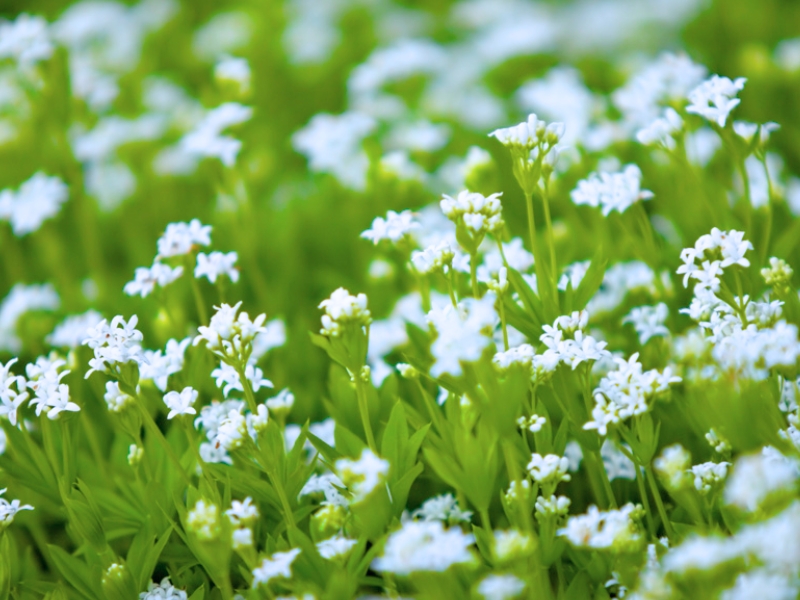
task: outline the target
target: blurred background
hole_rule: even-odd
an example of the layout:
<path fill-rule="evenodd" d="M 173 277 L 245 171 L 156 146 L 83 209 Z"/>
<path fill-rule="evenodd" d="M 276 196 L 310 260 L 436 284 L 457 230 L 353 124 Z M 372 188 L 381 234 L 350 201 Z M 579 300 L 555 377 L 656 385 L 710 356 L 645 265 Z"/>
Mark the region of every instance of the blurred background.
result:
<path fill-rule="evenodd" d="M 503 190 L 506 218 L 512 235 L 525 231 L 524 209 L 503 148 L 486 136 L 492 129 L 516 123 L 533 110 L 549 120 L 564 120 L 575 133 L 600 132 L 599 124 L 621 119 L 610 94 L 662 51 L 685 52 L 712 73 L 748 79 L 736 118 L 781 123 L 773 142 L 783 158 L 781 173 L 789 194 L 793 174 L 800 174 L 800 41 L 800 3 L 793 0 L 624 0 L 531 2 L 520 0 L 243 0 L 144 0 L 140 2 L 37 0 L 0 0 L 0 16 L 13 21 L 21 12 L 45 17 L 57 46 L 34 79 L 4 61 L 0 67 L 0 189 L 16 187 L 39 170 L 60 177 L 70 186 L 70 198 L 59 215 L 33 235 L 17 238 L 6 225 L 0 228 L 0 297 L 5 297 L 16 283 L 52 283 L 61 299 L 56 310 L 27 312 L 0 306 L 0 327 L 34 343 L 24 348 L 29 360 L 48 349 L 44 338 L 64 316 L 94 308 L 105 316 L 139 314 L 147 348 L 157 348 L 178 334 L 163 318 L 162 301 L 189 324 L 198 322 L 188 282 L 181 281 L 167 289 L 167 296 L 129 297 L 121 292 L 137 267 L 151 264 L 157 240 L 168 223 L 196 218 L 213 225 L 213 249 L 238 252 L 242 281 L 225 289 L 202 288 L 207 304 L 243 299 L 245 310 L 286 320 L 288 343 L 270 354 L 262 368 L 278 387 L 291 386 L 298 400 L 291 420 L 321 417 L 329 361 L 307 336 L 319 327 L 318 303 L 339 286 L 368 294 L 376 318 L 391 312 L 390 301 L 412 286 L 402 273 L 386 276 L 403 259 L 358 237 L 375 218 L 390 209 L 418 209 L 462 188 L 464 160 L 471 145 L 486 149 L 494 159 L 480 183 L 486 193 Z M 208 110 L 228 100 L 254 107 L 253 119 L 234 130 L 243 145 L 234 168 L 225 168 L 216 160 L 188 161 L 175 150 L 177 141 Z M 688 205 L 668 205 L 678 193 L 629 139 L 613 135 L 596 149 L 574 140 L 589 165 L 612 143 L 643 168 L 646 184 L 660 199 L 657 208 L 694 240 Z M 305 140 L 298 135 L 318 113 L 362 115 L 368 126 L 322 126 Z M 223 57 L 245 57 L 250 68 L 249 89 L 214 73 Z M 564 171 L 555 192 L 555 219 L 566 216 L 569 190 L 585 170 Z M 594 253 L 586 240 L 560 240 L 566 259 L 586 259 Z M 0 331 L 0 353 L 4 362 L 13 352 Z M 548 82 L 549 95 L 536 94 L 536 82 Z M 617 248 L 620 259 L 630 250 Z"/>

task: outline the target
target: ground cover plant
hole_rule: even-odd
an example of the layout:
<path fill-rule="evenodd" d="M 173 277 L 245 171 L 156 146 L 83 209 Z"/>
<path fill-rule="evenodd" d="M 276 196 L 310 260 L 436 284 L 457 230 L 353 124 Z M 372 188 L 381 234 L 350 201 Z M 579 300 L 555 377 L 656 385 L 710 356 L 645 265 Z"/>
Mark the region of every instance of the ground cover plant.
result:
<path fill-rule="evenodd" d="M 800 8 L 786 1 L 614 0 L 603 2 L 328 0 L 77 2 L 38 0 L 0 9 L 0 52 L 0 600 L 463 598 L 792 600 L 800 596 L 800 337 L 800 301 L 794 269 L 800 264 L 800 151 L 796 103 L 800 89 Z"/>

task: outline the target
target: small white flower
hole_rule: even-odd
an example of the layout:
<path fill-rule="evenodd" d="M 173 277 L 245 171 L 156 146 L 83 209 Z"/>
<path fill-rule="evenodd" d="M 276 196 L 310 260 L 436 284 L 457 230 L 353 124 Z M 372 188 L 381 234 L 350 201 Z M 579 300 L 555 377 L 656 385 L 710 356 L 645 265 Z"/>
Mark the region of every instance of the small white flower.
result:
<path fill-rule="evenodd" d="M 7 189 L 0 192 L 0 218 L 10 221 L 15 236 L 21 237 L 34 232 L 38 230 L 44 221 L 57 215 L 68 196 L 69 192 L 67 187 L 59 177 L 48 176 L 39 171 L 22 184 L 17 191 Z M 2 37 L 0 37 L 0 48 L 2 45 Z"/>
<path fill-rule="evenodd" d="M 121 391 L 118 381 L 110 381 L 106 383 L 106 391 L 104 395 L 104 400 L 106 401 L 108 408 L 111 412 L 121 412 L 133 399 L 131 396 Z"/>
<path fill-rule="evenodd" d="M 273 413 L 282 413 L 286 414 L 290 412 L 293 406 L 295 398 L 289 389 L 283 389 L 274 397 L 268 399 L 265 403 L 269 410 Z"/>
<path fill-rule="evenodd" d="M 164 287 L 175 281 L 182 276 L 184 270 L 182 266 L 172 268 L 156 260 L 150 268 L 144 267 L 140 267 L 135 270 L 134 280 L 127 283 L 124 287 L 124 293 L 131 296 L 138 295 L 144 298 L 153 292 L 156 286 Z"/>
<path fill-rule="evenodd" d="M 210 238 L 211 226 L 203 225 L 198 219 L 194 219 L 188 223 L 182 222 L 170 223 L 167 227 L 164 234 L 160 237 L 157 243 L 158 251 L 158 258 L 166 258 L 184 255 L 190 253 L 195 246 L 208 246 L 211 242 Z"/>
<path fill-rule="evenodd" d="M 233 499 L 231 508 L 224 512 L 229 518 L 234 526 L 245 526 L 250 525 L 258 519 L 259 513 L 257 506 L 254 505 L 252 499 L 248 496 L 241 502 Z"/>
<path fill-rule="evenodd" d="M 238 258 L 237 252 L 224 253 L 215 251 L 207 255 L 201 252 L 197 254 L 197 264 L 194 271 L 195 278 L 207 277 L 212 284 L 216 283 L 218 277 L 225 275 L 234 283 L 238 282 L 240 274 L 238 269 L 234 266 Z"/>
<path fill-rule="evenodd" d="M 169 577 L 165 577 L 159 584 L 153 582 L 149 582 L 147 591 L 139 593 L 139 600 L 187 600 L 188 596 L 186 591 L 175 588 L 171 583 Z"/>
<path fill-rule="evenodd" d="M 299 547 L 285 552 L 277 552 L 268 557 L 263 559 L 261 565 L 253 570 L 253 587 L 264 585 L 277 578 L 291 578 L 292 574 L 291 570 L 291 566 L 301 551 Z"/>
<path fill-rule="evenodd" d="M 420 224 L 414 220 L 415 214 L 409 210 L 405 210 L 400 213 L 389 210 L 385 219 L 378 217 L 373 220 L 371 228 L 365 231 L 361 235 L 362 238 L 370 240 L 376 245 L 381 241 L 386 240 L 396 243 L 412 231 L 419 228 Z"/>
<path fill-rule="evenodd" d="M 17 16 L 14 21 L 0 20 L 0 58 L 11 58 L 16 60 L 22 70 L 29 69 L 41 61 L 49 59 L 53 53 L 54 47 L 49 35 L 47 22 L 42 16 L 35 16 L 24 13 Z"/>
<path fill-rule="evenodd" d="M 622 213 L 639 200 L 647 200 L 653 197 L 653 193 L 648 190 L 641 190 L 641 172 L 637 165 L 629 164 L 622 171 L 613 173 L 603 172 L 590 174 L 589 178 L 578 182 L 578 186 L 571 194 L 572 201 L 576 204 L 600 207 L 604 216 L 608 216 L 613 210 Z"/>
<path fill-rule="evenodd" d="M 317 549 L 320 555 L 324 558 L 330 560 L 340 557 L 346 556 L 349 551 L 357 544 L 357 540 L 347 538 L 341 535 L 337 535 L 317 543 Z"/>
<path fill-rule="evenodd" d="M 525 582 L 513 575 L 497 575 L 494 574 L 484 577 L 478 585 L 477 591 L 481 596 L 487 600 L 509 600 L 519 597 L 524 590 L 526 586 Z"/>
<path fill-rule="evenodd" d="M 700 84 L 688 94 L 690 104 L 686 108 L 686 112 L 699 115 L 716 124 L 720 127 L 724 127 L 729 114 L 741 101 L 735 96 L 743 89 L 746 79 L 742 77 L 732 80 L 726 77 L 722 77 L 715 75 Z"/>
<path fill-rule="evenodd" d="M 210 541 L 216 539 L 220 534 L 219 508 L 214 504 L 201 499 L 196 502 L 194 507 L 188 512 L 186 524 L 188 529 L 194 533 L 201 541 Z"/>
<path fill-rule="evenodd" d="M 199 393 L 191 387 L 185 387 L 181 392 L 171 391 L 164 396 L 164 402 L 170 411 L 167 417 L 170 420 L 179 415 L 195 415 L 196 411 L 193 406 L 197 399 Z"/>
<path fill-rule="evenodd" d="M 623 323 L 632 323 L 639 337 L 639 341 L 641 345 L 646 344 L 652 337 L 661 336 L 669 336 L 670 332 L 664 324 L 668 316 L 668 306 L 664 303 L 660 303 L 655 306 L 644 306 L 633 308 L 629 314 L 623 319 Z"/>
<path fill-rule="evenodd" d="M 321 318 L 322 323 L 321 334 L 335 337 L 340 335 L 343 325 L 354 323 L 358 325 L 368 325 L 371 321 L 371 314 L 367 307 L 367 298 L 365 294 L 361 293 L 356 296 L 351 295 L 345 288 L 339 288 L 333 292 L 329 298 L 322 301 L 318 307 L 324 309 L 325 313 Z"/>
<path fill-rule="evenodd" d="M 533 480 L 541 485 L 554 485 L 564 481 L 570 481 L 571 477 L 568 472 L 569 462 L 567 458 L 551 454 L 544 456 L 534 452 L 529 463 L 526 467 Z"/>
<path fill-rule="evenodd" d="M 16 514 L 22 510 L 33 510 L 34 508 L 29 505 L 22 505 L 19 500 L 13 500 L 10 502 L 4 498 L 0 497 L 0 528 L 0 532 L 12 523 Z M 8 490 L 5 488 L 0 491 L 0 496 L 1 496 Z"/>
<path fill-rule="evenodd" d="M 419 571 L 444 571 L 454 564 L 473 563 L 475 558 L 469 549 L 474 542 L 474 536 L 463 532 L 458 526 L 446 530 L 440 521 L 410 521 L 403 524 L 401 529 L 391 534 L 386 543 L 382 555 L 373 561 L 372 568 L 378 571 L 406 575 Z"/>
<path fill-rule="evenodd" d="M 229 127 L 243 123 L 251 119 L 253 112 L 252 108 L 237 103 L 229 102 L 210 110 L 197 126 L 180 140 L 180 146 L 185 152 L 201 157 L 217 158 L 227 167 L 232 167 L 242 146 L 242 142 L 232 137 L 223 135 L 222 132 Z"/>
<path fill-rule="evenodd" d="M 336 461 L 335 469 L 340 479 L 352 494 L 352 502 L 357 503 L 364 499 L 385 480 L 388 475 L 390 466 L 389 462 L 377 456 L 370 449 L 364 449 L 357 460 L 343 458 Z"/>

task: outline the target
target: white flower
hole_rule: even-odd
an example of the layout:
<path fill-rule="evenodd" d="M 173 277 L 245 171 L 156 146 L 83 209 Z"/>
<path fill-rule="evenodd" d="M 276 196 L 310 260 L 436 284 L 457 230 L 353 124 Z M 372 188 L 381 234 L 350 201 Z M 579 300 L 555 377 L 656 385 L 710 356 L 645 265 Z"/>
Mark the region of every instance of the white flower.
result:
<path fill-rule="evenodd" d="M 376 245 L 381 241 L 386 240 L 396 243 L 415 229 L 419 228 L 420 224 L 414 220 L 414 213 L 409 210 L 405 210 L 400 213 L 390 210 L 385 218 L 378 217 L 373 220 L 371 228 L 365 231 L 361 235 L 362 238 L 370 240 Z"/>
<path fill-rule="evenodd" d="M 474 237 L 487 232 L 498 232 L 505 226 L 502 217 L 502 208 L 500 200 L 501 192 L 485 196 L 479 193 L 463 190 L 454 198 L 444 194 L 440 204 L 442 212 L 451 220 L 457 224 L 461 219 Z"/>
<path fill-rule="evenodd" d="M 29 505 L 22 505 L 19 500 L 15 499 L 10 502 L 4 498 L 0 497 L 0 532 L 12 523 L 16 514 L 22 510 L 33 510 L 34 508 Z M 5 488 L 0 491 L 0 496 L 1 496 L 8 490 Z"/>
<path fill-rule="evenodd" d="M 737 93 L 743 89 L 746 79 L 742 77 L 732 80 L 726 77 L 722 77 L 715 75 L 700 84 L 688 94 L 690 104 L 686 108 L 686 112 L 699 115 L 715 123 L 720 127 L 724 127 L 729 113 L 740 103 L 740 99 L 736 98 Z"/>
<path fill-rule="evenodd" d="M 170 411 L 167 417 L 170 420 L 179 415 L 186 415 L 188 414 L 195 415 L 196 411 L 193 406 L 197 399 L 199 393 L 191 387 L 185 387 L 181 392 L 171 391 L 166 394 L 163 399 L 165 404 Z"/>
<path fill-rule="evenodd" d="M 738 459 L 733 467 L 733 471 L 727 482 L 724 492 L 724 498 L 727 503 L 745 511 L 754 512 L 773 494 L 788 493 L 792 491 L 797 484 L 800 473 L 797 461 L 783 456 L 776 450 L 768 446 L 764 448 L 760 454 L 745 456 Z"/>
<path fill-rule="evenodd" d="M 768 568 L 755 569 L 738 575 L 733 587 L 725 590 L 719 595 L 720 600 L 749 600 L 753 598 L 759 598 L 759 600 L 795 600 L 800 592 L 800 588 L 796 578 L 773 572 Z"/>
<path fill-rule="evenodd" d="M 290 412 L 293 406 L 295 398 L 289 389 L 283 389 L 274 397 L 268 399 L 265 403 L 269 410 L 274 413 L 286 413 Z"/>
<path fill-rule="evenodd" d="M 218 251 L 214 251 L 207 255 L 201 252 L 197 254 L 197 264 L 194 271 L 194 276 L 199 279 L 205 275 L 212 284 L 216 283 L 218 277 L 225 275 L 234 283 L 238 282 L 240 274 L 238 269 L 234 266 L 238 258 L 238 254 L 234 251 L 226 254 Z"/>
<path fill-rule="evenodd" d="M 233 500 L 231 508 L 224 512 L 229 518 L 234 526 L 250 525 L 258 519 L 259 515 L 258 508 L 252 502 L 252 498 L 246 497 L 244 501 Z"/>
<path fill-rule="evenodd" d="M 301 551 L 298 547 L 291 550 L 283 552 L 277 552 L 268 557 L 263 559 L 261 565 L 253 570 L 253 587 L 264 585 L 277 578 L 292 578 L 291 566 Z"/>
<path fill-rule="evenodd" d="M 226 452 L 239 448 L 249 434 L 248 430 L 246 417 L 242 414 L 241 410 L 235 409 L 231 409 L 220 421 L 214 436 L 213 441 L 216 447 L 224 449 Z"/>
<path fill-rule="evenodd" d="M 330 560 L 344 556 L 357 544 L 357 540 L 347 538 L 341 535 L 337 535 L 320 542 L 316 544 L 319 554 L 324 558 Z"/>
<path fill-rule="evenodd" d="M 412 513 L 413 517 L 428 521 L 438 520 L 444 523 L 454 524 L 460 522 L 464 522 L 469 523 L 472 515 L 472 511 L 463 511 L 459 506 L 457 501 L 452 494 L 448 493 L 426 500 L 421 506 Z"/>
<path fill-rule="evenodd" d="M 555 141 L 550 145 L 555 145 L 564 134 L 564 125 L 560 123 L 553 123 L 549 125 L 545 122 L 537 118 L 536 114 L 530 114 L 526 121 L 511 127 L 498 129 L 490 133 L 489 137 L 494 137 L 506 147 L 523 149 L 529 151 L 537 146 L 549 136 Z"/>
<path fill-rule="evenodd" d="M 184 222 L 169 223 L 164 233 L 157 242 L 158 252 L 158 258 L 166 258 L 188 254 L 197 246 L 208 246 L 211 242 L 210 235 L 212 226 L 202 224 L 198 219 L 194 219 L 188 223 Z"/>
<path fill-rule="evenodd" d="M 200 499 L 188 513 L 186 523 L 187 529 L 191 531 L 202 541 L 208 541 L 216 539 L 220 533 L 219 508 L 214 504 Z"/>
<path fill-rule="evenodd" d="M 13 21 L 0 20 L 0 58 L 10 58 L 16 60 L 22 70 L 27 70 L 39 62 L 49 59 L 53 53 L 54 47 L 48 32 L 48 22 L 42 17 L 22 13 Z"/>
<path fill-rule="evenodd" d="M 645 145 L 660 145 L 669 150 L 674 150 L 676 143 L 674 136 L 682 130 L 684 124 L 682 118 L 673 108 L 669 107 L 664 110 L 663 116 L 656 119 L 649 125 L 637 132 L 636 137 L 639 142 Z"/>
<path fill-rule="evenodd" d="M 223 394 L 227 398 L 234 389 L 244 393 L 243 385 L 238 373 L 234 367 L 226 363 L 221 363 L 218 368 L 212 371 L 211 376 L 215 378 L 217 387 L 223 390 Z M 251 364 L 247 364 L 244 371 L 246 379 L 248 380 L 254 392 L 258 391 L 262 388 L 273 388 L 273 383 L 265 378 L 262 369 Z"/>
<path fill-rule="evenodd" d="M 38 230 L 44 221 L 58 214 L 62 205 L 68 198 L 69 190 L 60 178 L 48 176 L 41 172 L 37 172 L 20 186 L 16 192 L 7 188 L 0 193 L 0 218 L 10 221 L 15 236 L 21 237 Z M 3 39 L 0 35 L 0 46 Z"/>
<path fill-rule="evenodd" d="M 246 122 L 252 117 L 253 109 L 234 102 L 228 102 L 210 110 L 195 128 L 181 139 L 180 146 L 185 152 L 201 157 L 217 158 L 227 167 L 232 167 L 242 146 L 242 142 L 232 137 L 223 135 L 222 132 L 229 127 Z"/>
<path fill-rule="evenodd" d="M 102 320 L 102 316 L 97 312 L 92 309 L 82 314 L 69 316 L 60 323 L 46 339 L 47 343 L 54 347 L 65 348 L 76 348 L 80 346 L 87 334 L 88 329 L 95 326 Z"/>
<path fill-rule="evenodd" d="M 339 288 L 333 292 L 329 298 L 322 301 L 318 307 L 324 309 L 325 313 L 321 318 L 322 323 L 321 334 L 335 337 L 340 335 L 343 325 L 354 323 L 358 325 L 368 325 L 371 321 L 371 315 L 367 307 L 367 298 L 365 294 L 361 293 L 356 296 L 351 295 L 345 288 Z"/>
<path fill-rule="evenodd" d="M 623 319 L 623 323 L 632 323 L 639 337 L 640 344 L 644 346 L 650 338 L 658 336 L 669 336 L 670 332 L 664 324 L 668 316 L 668 306 L 664 303 L 660 303 L 655 306 L 644 306 L 633 308 L 629 314 Z"/>
<path fill-rule="evenodd" d="M 142 340 L 142 333 L 135 328 L 139 318 L 134 314 L 127 323 L 122 316 L 116 315 L 109 324 L 105 319 L 87 331 L 86 338 L 83 343 L 94 350 L 94 358 L 90 360 L 90 368 L 84 377 L 88 378 L 95 370 L 115 375 L 115 370 L 127 363 L 131 362 L 141 365 L 143 361 L 143 353 L 139 344 Z"/>
<path fill-rule="evenodd" d="M 225 56 L 215 65 L 214 72 L 215 79 L 220 82 L 231 82 L 237 85 L 240 94 L 246 94 L 250 91 L 251 77 L 251 71 L 250 66 L 247 60 L 239 57 Z"/>
<path fill-rule="evenodd" d="M 153 292 L 156 286 L 164 287 L 169 284 L 175 281 L 182 276 L 184 270 L 183 266 L 172 268 L 160 262 L 156 259 L 150 268 L 144 267 L 136 268 L 134 280 L 127 283 L 124 287 L 124 292 L 128 295 L 133 296 L 137 294 L 144 298 Z"/>
<path fill-rule="evenodd" d="M 542 519 L 563 516 L 567 515 L 572 500 L 565 496 L 558 496 L 552 495 L 548 498 L 540 496 L 536 499 L 535 508 L 535 513 L 538 520 Z"/>
<path fill-rule="evenodd" d="M 438 269 L 442 269 L 445 265 L 451 265 L 454 257 L 454 252 L 447 240 L 442 240 L 436 244 L 429 246 L 422 251 L 413 251 L 411 257 L 411 262 L 418 273 L 423 274 L 428 274 Z"/>
<path fill-rule="evenodd" d="M 480 358 L 485 348 L 492 343 L 491 334 L 498 319 L 494 306 L 494 295 L 489 293 L 480 299 L 466 298 L 460 302 L 457 308 L 449 304 L 439 308 L 434 308 L 427 314 L 427 319 L 438 334 L 431 347 L 431 352 L 436 360 L 431 369 L 431 374 L 437 378 L 446 372 L 457 377 L 462 373 L 461 362 L 474 362 Z"/>
<path fill-rule="evenodd" d="M 244 362 L 250 355 L 253 341 L 258 334 L 266 332 L 266 328 L 263 325 L 266 318 L 265 314 L 258 315 L 255 320 L 251 320 L 247 312 L 239 312 L 241 301 L 233 306 L 222 304 L 216 308 L 216 312 L 212 317 L 208 326 L 198 326 L 198 334 L 193 341 L 193 345 L 198 345 L 201 341 L 205 341 L 207 348 L 225 360 L 238 360 Z"/>
<path fill-rule="evenodd" d="M 4 416 L 9 420 L 11 424 L 16 426 L 18 419 L 18 411 L 24 402 L 30 397 L 26 389 L 27 383 L 24 377 L 15 375 L 10 370 L 11 366 L 19 360 L 15 358 L 10 360 L 4 365 L 0 364 L 0 415 Z"/>
<path fill-rule="evenodd" d="M 176 588 L 171 583 L 169 577 L 164 577 L 159 584 L 153 582 L 149 582 L 147 591 L 139 593 L 139 600 L 187 600 L 187 592 Z"/>
<path fill-rule="evenodd" d="M 295 133 L 292 138 L 293 147 L 309 159 L 309 168 L 315 172 L 330 173 L 337 177 L 342 184 L 351 189 L 361 190 L 365 188 L 369 160 L 361 146 L 364 139 L 373 131 L 377 124 L 372 117 L 356 112 L 350 112 L 339 115 L 334 115 L 322 113 L 315 115 L 303 129 Z"/>
<path fill-rule="evenodd" d="M 534 452 L 526 468 L 530 474 L 533 480 L 541 485 L 555 485 L 563 481 L 570 481 L 571 477 L 568 473 L 569 462 L 567 458 L 551 454 L 544 456 Z"/>
<path fill-rule="evenodd" d="M 694 487 L 703 494 L 707 494 L 719 485 L 726 478 L 728 469 L 730 462 L 722 462 L 718 463 L 710 462 L 706 462 L 692 467 L 691 472 L 694 476 Z"/>
<path fill-rule="evenodd" d="M 372 568 L 378 571 L 406 575 L 419 571 L 444 571 L 453 565 L 474 562 L 474 558 L 469 548 L 474 542 L 474 535 L 466 534 L 458 527 L 447 529 L 438 521 L 410 521 L 403 524 L 401 529 L 391 534 L 387 541 L 382 555 L 372 562 Z"/>
<path fill-rule="evenodd" d="M 610 173 L 606 172 L 592 173 L 589 178 L 578 182 L 578 187 L 571 192 L 572 201 L 576 204 L 581 205 L 585 204 L 594 207 L 600 207 L 604 216 L 608 216 L 614 210 L 622 213 L 639 200 L 647 200 L 653 197 L 653 193 L 648 190 L 641 190 L 641 172 L 637 165 L 629 164 L 620 172 Z"/>
<path fill-rule="evenodd" d="M 596 506 L 590 506 L 586 514 L 570 517 L 565 528 L 559 529 L 558 534 L 565 537 L 573 546 L 597 549 L 621 549 L 637 543 L 641 538 L 631 518 L 636 509 L 633 504 L 628 503 L 619 510 L 599 511 Z"/>
<path fill-rule="evenodd" d="M 173 339 L 168 340 L 164 352 L 160 350 L 152 351 L 148 350 L 144 351 L 145 362 L 140 367 L 140 380 L 152 380 L 156 387 L 163 392 L 166 391 L 169 376 L 179 372 L 183 369 L 185 350 L 191 344 L 192 338 L 188 337 L 180 341 Z"/>
<path fill-rule="evenodd" d="M 512 575 L 498 575 L 492 574 L 483 578 L 478 585 L 477 590 L 480 595 L 487 600 L 509 600 L 518 597 L 524 591 L 526 584 L 516 576 Z"/>
<path fill-rule="evenodd" d="M 382 483 L 386 480 L 390 466 L 389 462 L 377 456 L 370 449 L 364 449 L 357 460 L 343 458 L 336 461 L 335 470 L 340 479 L 352 494 L 352 502 L 357 503 L 364 499 Z"/>
<path fill-rule="evenodd" d="M 108 381 L 105 386 L 106 390 L 104 398 L 110 412 L 119 412 L 125 408 L 133 399 L 130 395 L 126 394 L 120 390 L 119 383 L 115 381 Z"/>

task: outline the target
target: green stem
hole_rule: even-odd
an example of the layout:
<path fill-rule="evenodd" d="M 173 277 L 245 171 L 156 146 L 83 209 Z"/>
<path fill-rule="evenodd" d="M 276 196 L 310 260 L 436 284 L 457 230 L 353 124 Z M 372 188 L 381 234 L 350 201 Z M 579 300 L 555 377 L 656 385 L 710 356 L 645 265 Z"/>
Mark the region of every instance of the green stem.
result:
<path fill-rule="evenodd" d="M 551 261 L 551 269 L 552 277 L 556 277 L 557 258 L 556 257 L 555 243 L 549 207 L 549 197 L 547 181 L 545 178 L 544 189 L 542 196 L 544 211 L 546 226 L 548 244 Z"/>
<path fill-rule="evenodd" d="M 507 351 L 509 350 L 509 341 L 506 322 L 505 311 L 502 295 L 498 298 L 499 308 L 499 314 L 501 322 L 502 334 L 503 334 L 504 350 Z"/>
<path fill-rule="evenodd" d="M 488 509 L 484 508 L 479 510 L 479 513 L 481 517 L 481 523 L 483 527 L 487 532 L 491 532 L 492 528 L 490 519 Z"/>
<path fill-rule="evenodd" d="M 448 268 L 448 273 L 443 273 L 448 285 L 448 291 L 450 298 L 452 304 L 454 308 L 457 308 L 457 300 L 455 295 L 454 276 L 454 270 L 451 264 Z"/>
<path fill-rule="evenodd" d="M 194 275 L 191 258 L 193 255 L 192 253 L 186 260 L 187 270 L 188 271 L 187 275 L 191 281 L 191 285 L 200 323 L 204 324 L 208 323 L 208 316 L 207 312 L 197 278 Z"/>
<path fill-rule="evenodd" d="M 368 405 L 368 400 L 364 382 L 361 378 L 361 373 L 354 373 L 354 377 L 359 410 L 367 441 L 368 446 L 373 453 L 377 456 L 379 455 L 372 428 L 369 416 Z"/>
<path fill-rule="evenodd" d="M 672 540 L 674 540 L 674 531 L 668 517 L 656 483 L 655 475 L 651 465 L 645 466 L 646 478 L 649 484 L 659 513 L 668 537 Z"/>
<path fill-rule="evenodd" d="M 511 442 L 507 438 L 503 438 L 502 447 L 509 478 L 512 481 L 517 482 L 518 489 L 522 489 L 521 485 L 522 477 L 520 466 L 515 461 L 513 455 L 513 450 L 511 446 Z M 529 532 L 533 530 L 533 525 L 530 513 L 526 510 L 521 502 L 517 502 L 518 512 L 525 530 Z"/>
<path fill-rule="evenodd" d="M 191 480 L 176 454 L 164 435 L 155 422 L 147 409 L 143 404 L 139 398 L 137 398 L 137 404 L 143 416 L 145 425 L 150 431 L 159 441 L 171 462 L 174 464 L 181 478 L 187 486 L 191 484 Z"/>
<path fill-rule="evenodd" d="M 635 478 L 639 492 L 646 515 L 647 526 L 651 537 L 654 538 L 656 533 L 655 526 L 646 489 L 644 484 L 642 470 L 639 464 L 632 455 L 630 457 L 633 461 L 635 469 Z"/>
<path fill-rule="evenodd" d="M 479 299 L 479 291 L 477 277 L 477 254 L 470 254 L 470 268 L 472 292 L 475 299 Z"/>
<path fill-rule="evenodd" d="M 294 515 L 285 492 L 283 482 L 278 479 L 274 474 L 267 473 L 268 477 L 270 480 L 277 493 L 286 518 L 287 522 L 289 528 L 296 528 L 296 523 Z"/>
<path fill-rule="evenodd" d="M 238 375 L 243 388 L 246 401 L 250 410 L 253 415 L 257 414 L 257 403 L 250 382 L 245 373 L 245 369 L 240 366 L 236 366 L 235 369 Z"/>
<path fill-rule="evenodd" d="M 536 243 L 535 224 L 535 220 L 532 196 L 529 192 L 525 192 L 528 220 L 531 249 L 532 254 L 536 255 Z"/>
<path fill-rule="evenodd" d="M 598 466 L 598 471 L 600 475 L 600 479 L 602 484 L 610 506 L 615 509 L 618 506 L 616 500 L 605 466 L 603 462 L 601 452 L 598 450 L 593 452 L 595 455 L 595 461 Z"/>

